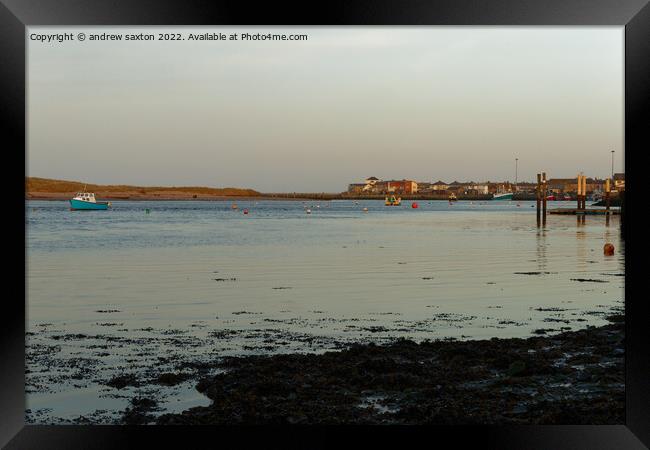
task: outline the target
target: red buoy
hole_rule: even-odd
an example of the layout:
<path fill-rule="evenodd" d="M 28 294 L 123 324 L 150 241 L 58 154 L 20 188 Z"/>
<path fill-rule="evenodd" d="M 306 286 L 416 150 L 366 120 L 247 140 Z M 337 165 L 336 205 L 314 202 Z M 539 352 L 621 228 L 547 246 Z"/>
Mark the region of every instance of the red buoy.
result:
<path fill-rule="evenodd" d="M 604 253 L 606 256 L 610 256 L 614 254 L 615 249 L 613 244 L 609 243 L 606 243 L 604 246 Z"/>
<path fill-rule="evenodd" d="M 248 210 L 246 209 L 244 209 L 243 212 L 244 214 L 248 214 Z"/>
<path fill-rule="evenodd" d="M 418 208 L 418 204 L 415 202 L 413 202 L 411 206 L 412 206 L 413 209 L 417 209 Z"/>

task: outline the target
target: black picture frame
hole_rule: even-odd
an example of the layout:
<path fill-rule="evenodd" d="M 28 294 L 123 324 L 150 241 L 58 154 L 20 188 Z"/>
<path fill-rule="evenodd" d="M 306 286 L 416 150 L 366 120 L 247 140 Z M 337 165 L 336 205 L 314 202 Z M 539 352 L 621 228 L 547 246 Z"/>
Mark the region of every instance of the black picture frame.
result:
<path fill-rule="evenodd" d="M 6 296 L 3 303 L 0 356 L 0 444 L 12 448 L 127 448 L 165 444 L 186 448 L 194 447 L 198 438 L 217 446 L 227 437 L 238 439 L 238 446 L 262 439 L 267 444 L 275 440 L 279 445 L 307 447 L 341 445 L 336 429 L 316 427 L 268 428 L 255 433 L 240 427 L 176 427 L 44 426 L 25 425 L 25 396 L 24 391 L 25 351 L 25 285 L 18 281 L 25 272 L 23 243 L 17 237 L 25 234 L 24 177 L 26 149 L 25 95 L 26 79 L 26 27 L 34 25 L 424 25 L 520 25 L 582 26 L 611 25 L 625 27 L 625 140 L 626 210 L 623 227 L 626 246 L 625 312 L 626 316 L 626 411 L 625 426 L 562 426 L 400 427 L 346 428 L 366 435 L 366 444 L 394 441 L 405 447 L 414 434 L 426 436 L 431 444 L 453 443 L 454 447 L 467 445 L 506 449 L 644 448 L 650 444 L 650 327 L 646 326 L 648 306 L 644 293 L 635 295 L 633 286 L 642 282 L 643 259 L 639 255 L 645 239 L 641 231 L 643 208 L 634 204 L 642 199 L 635 193 L 642 188 L 641 157 L 650 146 L 648 137 L 650 86 L 650 7 L 646 0 L 525 0 L 363 1 L 324 1 L 297 3 L 267 2 L 252 6 L 245 2 L 192 0 L 133 0 L 125 1 L 75 0 L 0 0 L 0 125 L 5 173 L 10 176 L 10 198 L 5 200 L 7 235 L 20 257 L 6 256 L 11 273 L 5 286 Z"/>

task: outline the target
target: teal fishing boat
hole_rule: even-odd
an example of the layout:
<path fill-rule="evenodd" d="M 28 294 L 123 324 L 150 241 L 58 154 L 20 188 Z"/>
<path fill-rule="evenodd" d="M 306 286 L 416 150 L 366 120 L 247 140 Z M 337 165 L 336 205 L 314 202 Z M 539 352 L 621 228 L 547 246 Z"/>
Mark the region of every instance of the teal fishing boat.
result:
<path fill-rule="evenodd" d="M 96 201 L 94 193 L 81 192 L 78 193 L 70 200 L 71 210 L 107 210 L 111 206 L 110 202 L 100 202 Z"/>
<path fill-rule="evenodd" d="M 494 194 L 492 200 L 512 200 L 513 196 L 513 192 L 504 192 L 506 193 Z"/>

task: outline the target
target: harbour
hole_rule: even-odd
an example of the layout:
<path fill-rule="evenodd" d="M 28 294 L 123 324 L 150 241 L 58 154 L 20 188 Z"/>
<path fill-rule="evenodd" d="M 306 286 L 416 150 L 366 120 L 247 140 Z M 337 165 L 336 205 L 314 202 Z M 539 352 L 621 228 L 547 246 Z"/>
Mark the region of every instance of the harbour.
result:
<path fill-rule="evenodd" d="M 80 416 L 94 423 L 118 423 L 134 397 L 154 398 L 161 409 L 149 419 L 173 412 L 176 403 L 188 408 L 210 403 L 193 386 L 208 373 L 190 368 L 210 366 L 228 356 L 321 353 L 363 343 L 388 344 L 398 339 L 471 341 L 495 338 L 507 339 L 549 335 L 607 324 L 606 317 L 622 307 L 624 284 L 624 243 L 618 231 L 618 215 L 608 222 L 597 216 L 583 224 L 567 216 L 551 215 L 542 229 L 535 224 L 534 202 L 420 202 L 387 208 L 382 201 L 264 201 L 239 199 L 234 210 L 230 202 L 194 201 L 114 201 L 110 210 L 93 214 L 72 213 L 63 201 L 26 201 L 26 213 L 29 227 L 27 257 L 28 303 L 28 423 L 77 423 Z M 166 373 L 179 375 L 184 381 L 169 386 L 154 381 Z M 614 243 L 614 256 L 603 256 L 603 243 Z M 93 290 L 80 289 L 81 281 Z"/>

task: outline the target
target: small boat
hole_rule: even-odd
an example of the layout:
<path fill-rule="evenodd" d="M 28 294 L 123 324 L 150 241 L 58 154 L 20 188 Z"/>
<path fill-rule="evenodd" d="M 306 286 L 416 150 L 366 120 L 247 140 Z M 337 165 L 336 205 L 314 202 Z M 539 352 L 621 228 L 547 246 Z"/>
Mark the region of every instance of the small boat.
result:
<path fill-rule="evenodd" d="M 513 192 L 506 192 L 504 193 L 500 193 L 494 194 L 492 200 L 512 200 L 513 196 Z"/>
<path fill-rule="evenodd" d="M 107 210 L 111 206 L 111 202 L 100 202 L 96 201 L 95 194 L 87 192 L 79 192 L 70 200 L 71 210 Z"/>
<path fill-rule="evenodd" d="M 564 201 L 568 201 L 572 200 L 570 195 L 566 194 L 565 194 L 562 199 Z"/>
<path fill-rule="evenodd" d="M 556 201 L 557 199 L 555 195 L 551 194 L 552 195 L 548 195 L 546 199 L 548 200 L 546 201 Z"/>
<path fill-rule="evenodd" d="M 401 203 L 401 197 L 397 197 L 397 198 L 393 195 L 389 196 L 386 196 L 385 201 L 385 206 L 399 206 Z"/>

